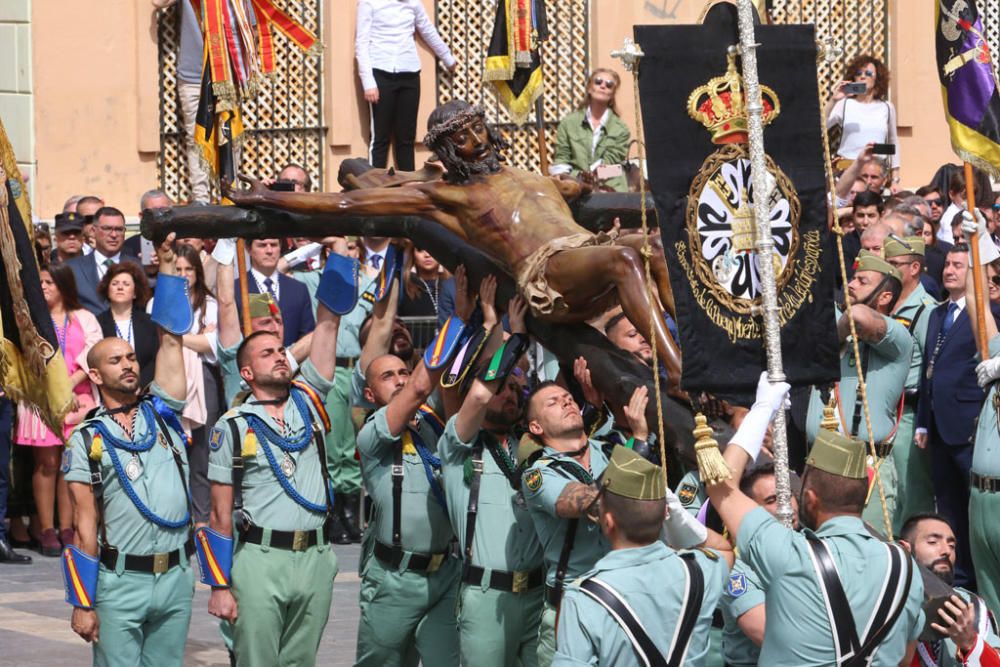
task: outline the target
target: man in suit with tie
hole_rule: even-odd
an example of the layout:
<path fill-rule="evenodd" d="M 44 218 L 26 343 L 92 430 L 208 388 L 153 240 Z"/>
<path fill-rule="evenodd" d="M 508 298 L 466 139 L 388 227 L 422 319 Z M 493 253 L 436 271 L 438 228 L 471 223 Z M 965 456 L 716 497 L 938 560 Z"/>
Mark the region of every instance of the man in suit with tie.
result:
<path fill-rule="evenodd" d="M 109 206 L 103 206 L 94 213 L 93 223 L 94 249 L 92 253 L 75 257 L 66 262 L 73 272 L 81 305 L 96 316 L 108 307 L 108 302 L 97 293 L 97 287 L 109 267 L 123 261 L 130 261 L 140 266 L 138 258 L 127 253 L 123 248 L 125 237 L 125 217 L 119 209 Z"/>
<path fill-rule="evenodd" d="M 284 325 L 284 333 L 283 344 L 288 347 L 315 329 L 315 320 L 308 291 L 303 284 L 278 272 L 277 267 L 281 254 L 279 239 L 261 239 L 252 241 L 249 248 L 250 266 L 247 273 L 249 293 L 270 294 L 279 307 Z M 241 309 L 239 280 L 236 284 L 237 306 Z"/>
<path fill-rule="evenodd" d="M 939 512 L 947 517 L 956 530 L 959 548 L 956 566 L 955 584 L 974 588 L 975 582 L 969 549 L 968 528 L 969 482 L 973 450 L 972 439 L 984 394 L 978 385 L 976 376 L 977 352 L 971 322 L 965 308 L 966 277 L 969 266 L 969 247 L 961 243 L 952 247 L 947 254 L 942 279 L 949 298 L 931 312 L 928 322 L 918 403 L 915 440 L 918 447 L 929 447 L 933 482 Z M 1000 310 L 994 307 L 993 318 L 1000 318 Z"/>

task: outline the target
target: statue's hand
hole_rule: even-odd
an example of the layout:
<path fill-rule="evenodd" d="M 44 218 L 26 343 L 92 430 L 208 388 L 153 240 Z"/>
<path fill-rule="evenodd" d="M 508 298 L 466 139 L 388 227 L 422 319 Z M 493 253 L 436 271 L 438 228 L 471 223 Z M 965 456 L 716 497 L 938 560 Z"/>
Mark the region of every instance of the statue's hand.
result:
<path fill-rule="evenodd" d="M 240 174 L 237 179 L 251 186 L 248 188 L 239 188 L 237 184 L 225 181 L 222 182 L 222 189 L 224 197 L 236 204 L 242 206 L 259 204 L 263 203 L 263 195 L 269 191 L 267 185 L 262 181 L 249 176 Z"/>

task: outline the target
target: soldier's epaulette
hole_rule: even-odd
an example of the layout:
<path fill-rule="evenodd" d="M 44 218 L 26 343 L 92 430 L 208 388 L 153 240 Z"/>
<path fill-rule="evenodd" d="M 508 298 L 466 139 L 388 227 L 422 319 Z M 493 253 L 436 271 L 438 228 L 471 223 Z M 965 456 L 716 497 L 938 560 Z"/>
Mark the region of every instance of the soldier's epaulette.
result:
<path fill-rule="evenodd" d="M 718 553 L 710 549 L 702 547 L 696 547 L 685 551 L 692 552 L 697 551 L 702 553 L 708 558 L 713 561 L 718 561 L 720 557 Z"/>
<path fill-rule="evenodd" d="M 223 420 L 227 420 L 231 419 L 240 415 L 240 410 L 239 412 L 238 406 L 233 406 L 218 419 Z"/>
<path fill-rule="evenodd" d="M 374 294 L 369 291 L 362 292 L 361 299 L 362 299 L 372 304 L 374 304 L 376 300 Z"/>

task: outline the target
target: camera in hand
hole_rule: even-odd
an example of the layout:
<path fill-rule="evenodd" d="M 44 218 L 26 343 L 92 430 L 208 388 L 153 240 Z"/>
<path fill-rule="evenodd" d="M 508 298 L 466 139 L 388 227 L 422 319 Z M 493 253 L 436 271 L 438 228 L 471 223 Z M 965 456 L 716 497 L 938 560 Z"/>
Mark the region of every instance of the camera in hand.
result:
<path fill-rule="evenodd" d="M 294 192 L 296 185 L 295 181 L 284 179 L 280 179 L 273 182 L 268 188 L 273 191 Z"/>
<path fill-rule="evenodd" d="M 867 93 L 867 85 L 864 83 L 848 83 L 841 88 L 846 95 L 861 95 Z"/>
<path fill-rule="evenodd" d="M 872 153 L 878 155 L 895 155 L 896 151 L 896 147 L 895 144 L 887 143 L 875 143 L 872 147 Z"/>

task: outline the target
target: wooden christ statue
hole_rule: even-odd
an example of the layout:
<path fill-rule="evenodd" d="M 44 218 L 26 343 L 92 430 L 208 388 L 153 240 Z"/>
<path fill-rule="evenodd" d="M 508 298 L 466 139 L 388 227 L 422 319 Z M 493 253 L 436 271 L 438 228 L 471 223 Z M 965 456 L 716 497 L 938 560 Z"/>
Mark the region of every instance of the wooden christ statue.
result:
<path fill-rule="evenodd" d="M 619 302 L 627 318 L 643 335 L 654 329 L 654 345 L 668 373 L 668 392 L 680 396 L 681 356 L 665 325 L 662 309 L 673 305 L 663 253 L 655 251 L 650 259 L 658 298 L 651 301 L 645 284 L 641 234 L 593 233 L 576 223 L 567 203 L 585 193 L 587 187 L 573 181 L 557 180 L 501 164 L 499 151 L 506 147 L 497 133 L 486 124 L 483 109 L 455 99 L 437 108 L 430 116 L 424 144 L 435 152 L 446 170 L 443 179 L 335 193 L 302 193 L 271 191 L 259 181 L 243 178 L 251 188 L 232 190 L 227 195 L 237 205 L 246 208 L 263 207 L 325 218 L 344 216 L 417 216 L 433 221 L 482 252 L 515 280 L 519 291 L 529 303 L 534 317 L 553 323 L 579 323 L 595 318 Z"/>

